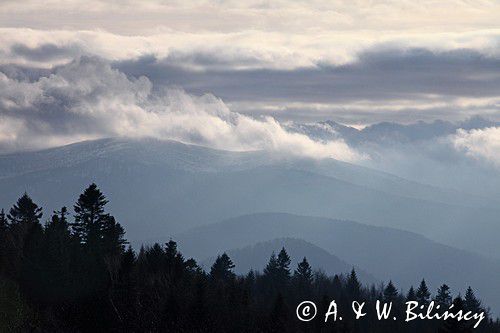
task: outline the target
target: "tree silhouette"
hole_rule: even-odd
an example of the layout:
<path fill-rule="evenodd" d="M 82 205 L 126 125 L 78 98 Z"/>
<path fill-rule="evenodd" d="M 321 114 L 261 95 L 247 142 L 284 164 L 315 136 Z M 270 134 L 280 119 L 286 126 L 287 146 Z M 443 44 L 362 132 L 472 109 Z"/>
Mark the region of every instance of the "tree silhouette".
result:
<path fill-rule="evenodd" d="M 279 278 L 280 283 L 283 285 L 287 283 L 291 275 L 290 266 L 291 261 L 289 256 L 284 247 L 280 250 L 280 251 L 277 257 L 278 278 Z"/>
<path fill-rule="evenodd" d="M 444 322 L 442 326 L 437 332 L 444 333 L 463 333 L 472 332 L 470 325 L 459 321 L 455 318 L 450 318 Z M 459 294 L 452 302 L 453 306 L 453 313 L 457 313 L 464 310 L 464 304 L 463 300 Z"/>
<path fill-rule="evenodd" d="M 439 287 L 436 296 L 434 300 L 435 300 L 436 304 L 441 306 L 442 307 L 449 307 L 452 303 L 452 297 L 450 293 L 450 288 L 445 284 L 443 284 L 443 285 Z"/>
<path fill-rule="evenodd" d="M 385 289 L 383 293 L 385 302 L 392 302 L 396 300 L 398 296 L 398 292 L 394 285 L 393 285 L 392 281 L 389 281 L 389 282 Z"/>
<path fill-rule="evenodd" d="M 425 281 L 423 278 L 419 286 L 419 287 L 416 292 L 416 299 L 419 304 L 428 304 L 430 299 L 430 293 Z"/>
<path fill-rule="evenodd" d="M 299 284 L 300 285 L 307 286 L 311 284 L 313 280 L 313 276 L 312 269 L 305 256 L 302 261 L 298 263 L 297 268 L 294 272 L 294 278 Z"/>
<path fill-rule="evenodd" d="M 27 193 L 24 193 L 23 196 L 18 199 L 15 205 L 11 208 L 9 213 L 7 217 L 11 224 L 16 225 L 23 224 L 27 225 L 31 225 L 39 223 L 40 219 L 43 215 L 41 207 L 34 203 Z"/>
<path fill-rule="evenodd" d="M 417 300 L 414 288 L 415 287 L 411 286 L 408 292 L 406 297 L 406 301 L 415 301 Z"/>
<path fill-rule="evenodd" d="M 279 268 L 278 267 L 278 262 L 275 254 L 274 251 L 271 255 L 269 260 L 268 263 L 264 269 L 264 275 L 272 277 L 277 276 Z"/>
<path fill-rule="evenodd" d="M 96 184 L 94 183 L 87 187 L 79 197 L 78 200 L 74 206 L 75 214 L 75 221 L 72 225 L 73 232 L 78 239 L 90 249 L 99 249 L 102 245 L 103 231 L 110 219 L 109 214 L 105 213 L 104 208 L 108 202 L 103 193 L 98 189 Z"/>
<path fill-rule="evenodd" d="M 299 262 L 291 278 L 290 257 L 284 248 L 277 254 L 272 254 L 263 272 L 251 271 L 245 275 L 235 275 L 233 262 L 226 253 L 217 257 L 207 274 L 192 258 L 185 259 L 178 249 L 176 241 L 171 240 L 163 245 L 142 246 L 137 254 L 130 246 L 125 250 L 124 229 L 105 210 L 107 199 L 93 183 L 79 197 L 75 207 L 75 214 L 72 218 L 65 207 L 54 213 L 43 227 L 40 222 L 42 211 L 26 193 L 18 200 L 7 216 L 0 211 L 0 332 L 234 332 L 374 332 L 471 332 L 472 323 L 449 318 L 446 322 L 436 320 L 408 322 L 389 320 L 380 322 L 372 312 L 361 320 L 356 320 L 348 310 L 354 300 L 368 303 L 366 309 L 373 308 L 377 299 L 393 303 L 391 313 L 398 318 L 404 318 L 404 301 L 391 280 L 386 286 L 362 285 L 354 269 L 347 275 L 337 274 L 332 277 L 320 271 L 313 271 L 306 258 Z M 460 296 L 454 299 L 454 313 L 462 310 L 483 311 L 480 301 L 469 286 L 463 301 Z M 318 316 L 309 322 L 298 321 L 295 311 L 297 304 L 308 299 L 318 305 Z M 411 287 L 405 299 L 429 302 L 430 294 L 423 279 L 417 291 Z M 474 332 L 500 332 L 500 322 L 494 321 L 486 311 L 486 319 Z M 323 321 L 332 300 L 336 301 L 343 316 L 341 321 Z M 441 285 L 435 299 L 438 304 L 447 304 L 451 297 L 448 286 Z"/>
<path fill-rule="evenodd" d="M 210 278 L 217 280 L 222 280 L 227 281 L 233 279 L 235 276 L 233 269 L 235 266 L 227 254 L 224 253 L 220 256 L 218 256 L 211 268 L 210 273 Z"/>
<path fill-rule="evenodd" d="M 357 275 L 354 268 L 353 268 L 347 280 L 347 289 L 352 298 L 356 300 L 356 299 L 360 297 L 361 293 L 361 284 L 358 279 Z"/>
<path fill-rule="evenodd" d="M 477 299 L 471 287 L 469 286 L 466 291 L 464 298 L 464 308 L 468 311 L 477 312 L 481 311 L 481 301 Z"/>
<path fill-rule="evenodd" d="M 76 245 L 71 235 L 67 218 L 68 213 L 66 207 L 62 207 L 60 211 L 55 212 L 45 227 L 45 243 L 43 249 L 44 268 L 47 275 L 45 286 L 46 295 L 44 297 L 54 302 L 66 300 L 72 296 L 67 293 L 68 288 L 72 288 L 71 281 L 73 277 L 72 264 L 75 255 Z"/>

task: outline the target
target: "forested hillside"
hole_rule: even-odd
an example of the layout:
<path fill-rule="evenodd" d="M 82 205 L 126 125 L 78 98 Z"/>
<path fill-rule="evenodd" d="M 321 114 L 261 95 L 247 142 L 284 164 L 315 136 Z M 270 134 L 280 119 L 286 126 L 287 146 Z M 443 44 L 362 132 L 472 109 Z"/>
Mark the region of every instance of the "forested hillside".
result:
<path fill-rule="evenodd" d="M 349 275 L 327 276 L 314 270 L 305 258 L 295 267 L 291 267 L 290 258 L 284 247 L 277 253 L 271 253 L 263 272 L 251 271 L 244 275 L 235 275 L 233 262 L 227 254 L 218 255 L 209 271 L 202 270 L 193 259 L 184 258 L 174 241 L 142 248 L 137 252 L 127 245 L 124 228 L 106 210 L 107 199 L 93 183 L 78 198 L 71 213 L 65 206 L 45 220 L 42 209 L 25 193 L 7 213 L 2 210 L 0 219 L 0 332 L 96 332 L 100 331 L 155 332 L 296 332 L 302 331 L 370 332 L 432 332 L 438 331 L 449 332 L 470 331 L 475 323 L 471 321 L 441 320 L 423 320 L 406 323 L 402 320 L 377 320 L 374 313 L 369 313 L 361 320 L 355 320 L 349 309 L 352 301 L 366 302 L 369 309 L 378 300 L 393 303 L 393 315 L 403 319 L 404 302 L 414 300 L 425 306 L 433 301 L 444 308 L 453 305 L 453 311 L 481 312 L 486 308 L 469 287 L 462 295 L 451 295 L 448 287 L 443 284 L 436 293 L 431 293 L 422 277 L 415 277 L 416 288 L 401 292 L 391 281 L 379 286 L 362 285 L 353 269 Z M 318 317 L 308 322 L 297 320 L 295 308 L 304 300 L 314 301 L 318 306 Z M 336 300 L 344 316 L 343 320 L 324 322 L 323 317 L 331 300 Z M 480 323 L 477 332 L 500 331 L 498 320 L 488 317 Z"/>

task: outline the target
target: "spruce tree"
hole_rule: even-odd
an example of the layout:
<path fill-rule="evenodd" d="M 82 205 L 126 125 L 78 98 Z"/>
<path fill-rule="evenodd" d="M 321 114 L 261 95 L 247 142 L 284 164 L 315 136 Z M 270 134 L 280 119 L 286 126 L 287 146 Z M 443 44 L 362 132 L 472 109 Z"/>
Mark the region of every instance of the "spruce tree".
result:
<path fill-rule="evenodd" d="M 187 267 L 190 263 L 184 260 L 184 258 L 181 253 L 177 249 L 177 243 L 171 239 L 165 246 L 165 261 L 170 280 L 174 283 L 181 279 Z"/>
<path fill-rule="evenodd" d="M 397 290 L 393 284 L 390 280 L 388 284 L 385 288 L 383 293 L 385 302 L 392 302 L 396 300 L 398 295 L 398 291 Z"/>
<path fill-rule="evenodd" d="M 11 208 L 7 217 L 9 221 L 12 234 L 13 243 L 13 259 L 15 263 L 13 270 L 15 270 L 14 275 L 18 274 L 21 289 L 35 299 L 40 301 L 41 293 L 40 283 L 44 279 L 43 260 L 43 229 L 39 219 L 42 217 L 42 209 L 29 197 L 26 192 L 22 197 L 18 199 L 15 205 Z"/>
<path fill-rule="evenodd" d="M 357 275 L 354 268 L 353 268 L 347 280 L 347 289 L 353 300 L 358 300 L 361 295 L 361 284 L 358 279 Z"/>
<path fill-rule="evenodd" d="M 54 213 L 52 216 L 50 221 L 46 224 L 45 229 L 46 233 L 57 232 L 67 233 L 69 237 L 69 223 L 67 219 L 68 212 L 66 207 L 62 207 L 60 211 L 54 211 Z"/>
<path fill-rule="evenodd" d="M 102 192 L 98 189 L 96 184 L 93 183 L 80 195 L 78 200 L 74 206 L 75 216 L 75 221 L 72 225 L 73 232 L 80 242 L 88 247 L 100 247 L 103 234 L 104 225 L 109 221 L 109 214 L 105 213 L 104 209 L 108 201 Z"/>
<path fill-rule="evenodd" d="M 227 281 L 232 280 L 235 276 L 233 270 L 235 266 L 232 261 L 226 253 L 224 253 L 220 256 L 218 256 L 211 268 L 210 275 L 211 279 L 218 280 Z"/>
<path fill-rule="evenodd" d="M 442 308 L 444 307 L 448 307 L 451 305 L 452 301 L 452 297 L 450 293 L 450 288 L 445 284 L 443 284 L 443 285 L 439 287 L 436 296 L 434 300 L 435 300 L 436 304 L 441 306 Z"/>
<path fill-rule="evenodd" d="M 112 295 L 118 282 L 124 243 L 123 234 L 123 229 L 112 216 L 105 212 L 105 207 L 108 202 L 105 196 L 98 188 L 96 184 L 90 184 L 79 197 L 74 206 L 75 220 L 72 226 L 73 234 L 82 248 L 79 271 L 80 277 L 88 280 L 78 292 L 86 297 L 89 301 L 84 310 L 89 313 L 81 319 L 87 321 L 104 320 L 105 316 L 110 315 L 119 319 L 121 315 L 113 304 L 111 304 L 112 313 L 100 312 L 98 308 L 112 303 Z"/>
<path fill-rule="evenodd" d="M 42 208 L 35 204 L 28 194 L 24 192 L 23 196 L 18 199 L 15 205 L 11 208 L 7 217 L 9 221 L 12 225 L 31 225 L 38 224 L 43 214 L 42 212 Z"/>
<path fill-rule="evenodd" d="M 419 287 L 416 292 L 416 300 L 422 305 L 428 304 L 430 299 L 430 293 L 428 288 L 424 279 L 423 278 L 419 286 Z"/>
<path fill-rule="evenodd" d="M 277 263 L 279 274 L 279 278 L 281 283 L 286 283 L 290 277 L 291 273 L 290 271 L 290 267 L 289 267 L 291 262 L 290 258 L 284 247 L 280 250 L 280 251 L 277 258 Z"/>
<path fill-rule="evenodd" d="M 84 246 L 88 252 L 96 254 L 101 253 L 107 254 L 115 257 L 123 252 L 125 243 L 124 236 L 125 232 L 121 225 L 117 223 L 114 217 L 105 212 L 105 207 L 108 201 L 102 192 L 98 189 L 97 185 L 93 183 L 80 195 L 78 200 L 74 206 L 75 216 L 75 221 L 72 225 L 72 229 L 74 234 Z"/>
<path fill-rule="evenodd" d="M 413 286 L 411 286 L 407 294 L 406 299 L 407 303 L 409 301 L 416 301 L 416 296 L 415 291 Z"/>
<path fill-rule="evenodd" d="M 50 221 L 46 224 L 45 229 L 44 260 L 44 269 L 47 274 L 45 288 L 47 298 L 54 300 L 63 300 L 69 298 L 69 289 L 72 288 L 71 281 L 74 274 L 72 264 L 74 258 L 75 244 L 72 239 L 67 218 L 68 213 L 66 207 L 62 207 L 60 211 L 55 211 Z"/>
<path fill-rule="evenodd" d="M 102 239 L 104 246 L 104 252 L 108 254 L 115 255 L 120 255 L 124 250 L 125 245 L 127 242 L 124 238 L 125 232 L 122 226 L 117 222 L 113 216 L 109 216 L 103 226 L 102 233 Z"/>
<path fill-rule="evenodd" d="M 468 311 L 477 312 L 481 310 L 481 301 L 477 299 L 471 287 L 469 286 L 466 291 L 464 298 L 464 308 Z"/>
<path fill-rule="evenodd" d="M 278 273 L 278 262 L 275 254 L 274 251 L 271 255 L 269 260 L 268 263 L 264 269 L 264 275 L 270 277 L 275 277 Z"/>
<path fill-rule="evenodd" d="M 294 278 L 299 284 L 300 285 L 307 286 L 311 284 L 313 280 L 312 268 L 311 267 L 306 258 L 305 256 L 302 261 L 303 262 L 298 263 L 297 268 L 294 272 Z"/>

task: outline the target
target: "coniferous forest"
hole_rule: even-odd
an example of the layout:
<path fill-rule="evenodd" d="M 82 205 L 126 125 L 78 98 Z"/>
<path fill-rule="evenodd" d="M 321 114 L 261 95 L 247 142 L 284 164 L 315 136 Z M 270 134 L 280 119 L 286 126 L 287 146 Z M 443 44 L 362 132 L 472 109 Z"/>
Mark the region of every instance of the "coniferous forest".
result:
<path fill-rule="evenodd" d="M 284 332 L 500 332 L 500 324 L 470 287 L 460 294 L 452 295 L 446 283 L 433 293 L 419 276 L 414 287 L 402 292 L 392 281 L 378 285 L 363 285 L 358 279 L 354 269 L 347 275 L 327 276 L 310 266 L 306 257 L 295 267 L 291 267 L 291 261 L 285 249 L 276 254 L 272 253 L 263 272 L 250 271 L 242 277 L 233 273 L 234 264 L 226 253 L 218 256 L 209 271 L 205 271 L 192 259 L 184 258 L 174 241 L 140 248 L 137 252 L 128 245 L 123 227 L 106 210 L 107 198 L 93 183 L 78 198 L 72 209 L 62 208 L 47 218 L 37 204 L 25 193 L 9 211 L 2 210 L 0 216 L 0 332 Z M 408 323 L 403 322 L 406 301 L 418 301 L 420 305 L 433 302 L 447 309 L 453 304 L 453 311 L 485 311 L 486 317 L 477 328 L 473 328 L 474 323 L 454 320 L 415 320 Z M 304 322 L 297 319 L 296 308 L 304 300 L 313 301 L 317 306 L 317 315 L 312 321 Z M 374 310 L 377 300 L 392 302 L 391 318 L 379 321 Z M 366 316 L 356 321 L 351 308 L 352 301 L 366 302 Z M 342 320 L 333 321 L 332 317 L 325 323 L 325 315 L 332 300 L 336 301 Z M 392 315 L 397 316 L 400 320 L 392 320 Z"/>

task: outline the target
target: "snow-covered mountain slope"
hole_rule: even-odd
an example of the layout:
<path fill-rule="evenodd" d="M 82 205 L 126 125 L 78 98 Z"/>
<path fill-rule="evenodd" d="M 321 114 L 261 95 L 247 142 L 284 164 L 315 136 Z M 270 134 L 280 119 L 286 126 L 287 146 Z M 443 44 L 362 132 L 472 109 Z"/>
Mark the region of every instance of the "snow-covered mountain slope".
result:
<path fill-rule="evenodd" d="M 481 198 L 410 182 L 391 175 L 333 160 L 314 161 L 296 159 L 264 152 L 235 152 L 221 151 L 169 141 L 105 139 L 80 143 L 37 152 L 26 152 L 0 156 L 0 207 L 8 208 L 26 190 L 45 208 L 46 214 L 65 205 L 71 207 L 80 192 L 91 182 L 96 182 L 110 199 L 110 208 L 127 229 L 129 239 L 140 240 L 169 235 L 200 225 L 216 222 L 229 217 L 259 212 L 274 211 L 354 220 L 374 225 L 395 227 L 416 232 L 443 243 L 500 257 L 496 236 L 500 229 L 497 221 L 500 211 L 494 204 Z"/>

